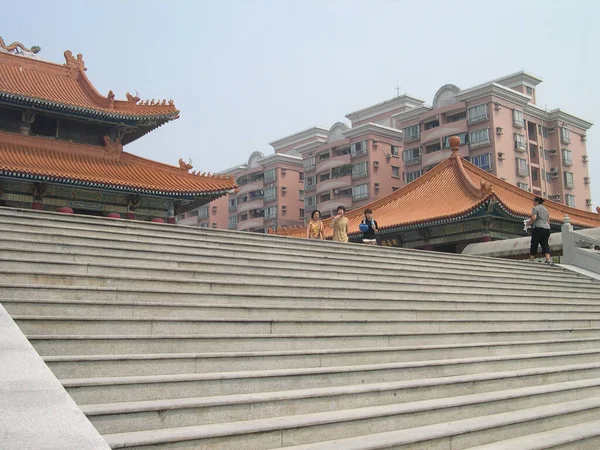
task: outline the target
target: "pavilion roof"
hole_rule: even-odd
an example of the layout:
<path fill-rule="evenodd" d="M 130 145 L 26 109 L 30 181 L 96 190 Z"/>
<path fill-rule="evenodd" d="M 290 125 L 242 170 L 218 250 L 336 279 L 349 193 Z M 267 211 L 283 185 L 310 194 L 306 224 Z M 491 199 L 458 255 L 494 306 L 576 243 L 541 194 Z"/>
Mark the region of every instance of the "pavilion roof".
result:
<path fill-rule="evenodd" d="M 370 204 L 347 213 L 350 235 L 360 235 L 358 227 L 363 217 L 363 209 L 370 208 L 381 232 L 400 230 L 455 221 L 475 214 L 491 202 L 504 214 L 515 219 L 524 219 L 529 217 L 532 211 L 534 195 L 500 179 L 470 163 L 459 156 L 458 149 L 453 149 L 452 155 L 419 178 L 400 189 Z M 550 214 L 550 221 L 556 224 L 562 224 L 565 215 L 569 216 L 572 225 L 584 228 L 600 227 L 600 215 L 547 200 L 544 203 Z M 279 229 L 275 234 L 294 237 L 305 237 L 306 232 L 304 227 Z M 328 226 L 331 218 L 324 220 L 326 238 L 332 238 L 332 229 Z"/>

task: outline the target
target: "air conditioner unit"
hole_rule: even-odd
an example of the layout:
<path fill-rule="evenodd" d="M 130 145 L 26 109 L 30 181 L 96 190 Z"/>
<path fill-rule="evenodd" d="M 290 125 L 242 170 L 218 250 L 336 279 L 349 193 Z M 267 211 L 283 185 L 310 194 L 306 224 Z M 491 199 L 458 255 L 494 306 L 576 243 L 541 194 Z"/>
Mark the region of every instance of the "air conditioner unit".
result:
<path fill-rule="evenodd" d="M 586 199 L 586 206 L 592 206 L 593 202 L 592 199 Z"/>
<path fill-rule="evenodd" d="M 561 200 L 561 196 L 560 194 L 557 194 L 553 195 L 549 195 L 548 198 L 553 201 L 559 201 Z"/>
<path fill-rule="evenodd" d="M 387 155 L 386 153 L 386 158 L 389 159 L 393 156 L 391 155 L 393 154 L 389 153 Z"/>
<path fill-rule="evenodd" d="M 505 159 L 504 154 L 503 152 L 498 152 L 498 158 L 499 160 L 503 160 Z"/>
<path fill-rule="evenodd" d="M 378 141 L 377 140 L 373 140 L 373 142 L 372 140 L 373 146 L 377 146 L 378 145 Z"/>
<path fill-rule="evenodd" d="M 282 173 L 286 173 L 287 169 L 286 171 L 286 168 L 282 168 L 281 171 Z"/>
<path fill-rule="evenodd" d="M 381 188 L 380 187 L 380 183 L 379 182 L 375 182 L 374 184 L 374 188 L 377 189 Z"/>
<path fill-rule="evenodd" d="M 373 161 L 373 167 L 379 167 L 379 161 Z"/>
<path fill-rule="evenodd" d="M 587 140 L 587 136 L 585 135 L 581 135 L 581 140 L 582 142 L 586 142 Z"/>
<path fill-rule="evenodd" d="M 590 184 L 591 182 L 591 178 L 589 177 L 584 177 L 584 184 Z"/>
<path fill-rule="evenodd" d="M 555 127 L 551 127 L 547 129 L 548 134 L 552 134 L 555 133 L 556 130 Z"/>
<path fill-rule="evenodd" d="M 501 127 L 497 127 L 496 130 L 497 135 L 503 135 L 503 128 Z"/>
<path fill-rule="evenodd" d="M 550 155 L 555 155 L 557 154 L 557 150 L 555 149 L 550 149 L 546 150 L 549 156 Z"/>
<path fill-rule="evenodd" d="M 334 194 L 337 194 L 335 195 L 339 194 L 340 190 L 338 189 L 334 189 Z"/>
<path fill-rule="evenodd" d="M 284 212 L 287 208 L 287 206 L 286 205 L 282 205 L 282 209 Z"/>
<path fill-rule="evenodd" d="M 286 192 L 287 188 L 286 186 L 282 186 L 281 189 L 282 192 Z"/>
<path fill-rule="evenodd" d="M 268 185 L 269 188 L 273 188 L 274 186 L 274 184 L 272 183 Z"/>
<path fill-rule="evenodd" d="M 213 205 L 212 208 L 213 211 L 216 211 L 217 210 L 217 206 L 215 205 Z"/>
<path fill-rule="evenodd" d="M 501 109 L 501 104 L 498 102 L 494 102 L 494 108 L 497 112 L 498 111 Z"/>
<path fill-rule="evenodd" d="M 550 173 L 552 177 L 558 177 L 559 173 L 559 168 L 557 167 L 553 167 L 555 168 L 551 168 Z"/>
<path fill-rule="evenodd" d="M 583 155 L 582 159 L 584 163 L 587 163 L 589 158 L 588 155 Z"/>

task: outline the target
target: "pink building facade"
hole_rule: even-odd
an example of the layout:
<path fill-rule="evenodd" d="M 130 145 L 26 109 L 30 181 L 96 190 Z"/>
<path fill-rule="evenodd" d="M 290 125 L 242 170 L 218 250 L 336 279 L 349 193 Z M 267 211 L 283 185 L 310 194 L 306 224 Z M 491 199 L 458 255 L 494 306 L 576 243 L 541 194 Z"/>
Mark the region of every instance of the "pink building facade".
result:
<path fill-rule="evenodd" d="M 395 127 L 403 131 L 403 180 L 407 183 L 414 180 L 443 160 L 450 156 L 449 137 L 457 134 L 461 139 L 460 154 L 479 167 L 508 182 L 537 195 L 581 209 L 591 210 L 590 179 L 587 162 L 586 132 L 593 124 L 559 109 L 547 111 L 535 105 L 536 87 L 542 80 L 523 71 L 509 76 L 462 91 L 454 85 L 446 85 L 439 89 L 434 98 L 432 106 L 422 104 L 411 109 L 392 114 Z"/>

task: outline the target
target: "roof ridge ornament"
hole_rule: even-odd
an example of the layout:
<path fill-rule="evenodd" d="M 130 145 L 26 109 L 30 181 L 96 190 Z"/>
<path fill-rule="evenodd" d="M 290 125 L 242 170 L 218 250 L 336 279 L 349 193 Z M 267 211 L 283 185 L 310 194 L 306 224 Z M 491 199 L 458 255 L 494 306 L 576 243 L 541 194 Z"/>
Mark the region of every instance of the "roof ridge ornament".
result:
<path fill-rule="evenodd" d="M 185 163 L 182 158 L 181 159 L 180 157 L 178 162 L 180 170 L 188 172 L 193 168 L 192 161 L 189 157 L 188 159 L 189 163 Z"/>
<path fill-rule="evenodd" d="M 481 180 L 479 186 L 476 185 L 466 172 L 462 163 L 462 159 L 459 154 L 459 147 L 461 144 L 461 139 L 457 136 L 453 136 L 449 138 L 449 142 L 452 153 L 451 158 L 453 158 L 457 165 L 467 188 L 468 188 L 474 196 L 481 198 L 485 198 L 493 193 L 493 185 L 487 181 Z"/>
<path fill-rule="evenodd" d="M 1 36 L 0 38 L 0 49 L 4 50 L 8 53 L 19 55 L 28 56 L 24 53 L 36 54 L 41 51 L 41 46 L 33 46 L 30 48 L 25 47 L 22 43 L 18 42 L 14 42 L 10 45 L 6 45 Z"/>
<path fill-rule="evenodd" d="M 66 62 L 64 65 L 68 70 L 68 76 L 77 79 L 79 74 L 87 70 L 84 63 L 82 54 L 80 52 L 75 59 L 71 50 L 65 50 L 64 54 Z"/>

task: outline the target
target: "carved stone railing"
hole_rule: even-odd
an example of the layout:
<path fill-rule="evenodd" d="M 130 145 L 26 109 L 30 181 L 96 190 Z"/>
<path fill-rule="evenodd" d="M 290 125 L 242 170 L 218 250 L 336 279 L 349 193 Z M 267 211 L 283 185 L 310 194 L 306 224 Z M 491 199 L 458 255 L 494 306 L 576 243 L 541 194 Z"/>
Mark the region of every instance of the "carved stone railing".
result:
<path fill-rule="evenodd" d="M 600 246 L 600 239 L 595 237 L 584 234 L 578 231 L 574 231 L 568 216 L 565 216 L 561 230 L 562 234 L 562 248 L 563 256 L 560 263 L 568 264 L 573 266 L 600 274 L 600 251 L 596 250 L 596 247 Z"/>

